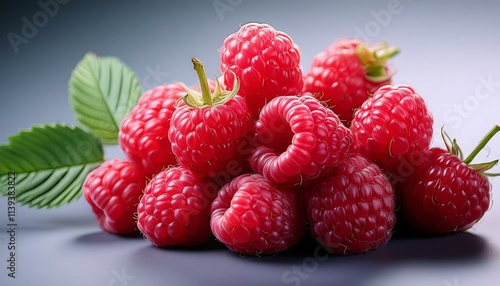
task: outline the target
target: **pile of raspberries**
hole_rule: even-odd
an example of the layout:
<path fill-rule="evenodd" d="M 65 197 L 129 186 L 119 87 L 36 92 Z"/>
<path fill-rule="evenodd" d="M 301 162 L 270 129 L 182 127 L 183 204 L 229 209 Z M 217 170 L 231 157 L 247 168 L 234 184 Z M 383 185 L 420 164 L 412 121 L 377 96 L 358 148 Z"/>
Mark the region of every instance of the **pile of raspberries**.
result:
<path fill-rule="evenodd" d="M 471 157 L 464 159 L 456 144 L 442 131 L 448 150 L 430 146 L 433 133 L 433 119 L 422 96 L 411 86 L 393 83 L 394 70 L 389 65 L 391 59 L 400 50 L 383 43 L 370 46 L 359 39 L 343 38 L 335 41 L 314 57 L 307 72 L 301 69 L 301 50 L 288 34 L 262 23 L 248 23 L 226 37 L 219 49 L 221 78 L 207 79 L 202 62 L 196 58 L 190 59 L 200 82 L 192 86 L 177 82 L 158 86 L 144 92 L 134 108 L 121 122 L 118 141 L 127 159 L 108 159 L 88 175 L 83 186 L 83 196 L 92 208 L 100 227 L 107 232 L 120 235 L 142 235 L 157 247 L 197 247 L 214 238 L 231 250 L 246 255 L 267 255 L 290 250 L 308 235 L 331 254 L 348 255 L 371 251 L 387 243 L 399 224 L 416 232 L 440 235 L 465 231 L 479 221 L 490 206 L 490 186 L 485 168 L 471 163 Z"/>

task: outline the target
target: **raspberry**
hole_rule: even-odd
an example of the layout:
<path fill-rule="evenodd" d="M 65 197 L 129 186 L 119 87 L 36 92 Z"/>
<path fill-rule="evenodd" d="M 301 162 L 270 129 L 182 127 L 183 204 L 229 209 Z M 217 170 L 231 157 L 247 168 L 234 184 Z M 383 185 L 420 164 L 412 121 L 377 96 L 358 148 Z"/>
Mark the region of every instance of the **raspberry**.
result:
<path fill-rule="evenodd" d="M 360 154 L 352 154 L 349 159 L 339 165 L 336 173 L 311 186 L 307 196 L 307 211 L 311 235 L 325 249 L 332 253 L 346 255 L 366 252 L 377 248 L 387 243 L 391 237 L 396 218 L 394 210 L 395 204 L 395 196 L 392 187 L 387 178 L 378 166 Z"/>
<path fill-rule="evenodd" d="M 211 229 L 216 238 L 233 251 L 250 255 L 271 254 L 287 250 L 299 242 L 305 231 L 305 214 L 299 211 L 296 193 L 292 192 L 288 187 L 275 185 L 260 174 L 242 174 L 220 189 L 217 197 L 213 202 L 211 208 Z"/>
<path fill-rule="evenodd" d="M 146 184 L 146 180 L 145 176 L 136 165 L 127 160 L 117 159 L 111 159 L 106 161 L 88 174 L 83 184 L 83 196 L 90 205 L 97 219 L 99 226 L 104 230 L 111 233 L 120 234 L 131 234 L 137 231 L 136 224 L 134 216 L 139 199 Z"/>
<path fill-rule="evenodd" d="M 293 41 L 291 37 L 282 31 L 278 31 L 268 24 L 249 23 L 240 27 L 240 29 L 226 38 L 220 50 L 220 69 L 224 76 L 224 82 L 228 88 L 233 88 L 236 75 L 241 84 L 239 94 L 247 99 L 249 109 L 254 119 L 258 117 L 258 113 L 265 103 L 279 95 L 289 95 L 298 94 L 301 90 L 303 85 L 302 72 L 300 65 L 300 49 Z"/>
<path fill-rule="evenodd" d="M 467 230 L 481 219 L 490 206 L 490 185 L 487 176 L 494 175 L 485 172 L 498 163 L 498 160 L 480 164 L 471 164 L 474 157 L 496 133 L 500 131 L 500 127 L 496 126 L 482 141 L 470 155 L 465 160 L 455 140 L 445 140 L 448 150 L 436 146 L 425 152 L 415 170 L 405 182 L 401 197 L 401 210 L 407 223 L 415 230 L 433 234 L 445 234 Z"/>
<path fill-rule="evenodd" d="M 374 47 L 368 47 L 358 39 L 352 39 L 346 38 L 333 43 L 313 58 L 310 68 L 304 79 L 303 93 L 311 93 L 321 100 L 328 104 L 346 126 L 350 126 L 353 115 L 355 110 L 360 107 L 363 102 L 381 86 L 392 83 L 392 72 L 389 72 L 387 65 L 388 60 L 400 51 L 399 49 L 382 44 Z"/>
<path fill-rule="evenodd" d="M 250 164 L 254 170 L 273 182 L 291 184 L 304 183 L 316 178 L 329 174 L 336 166 L 347 158 L 352 140 L 350 130 L 343 125 L 335 114 L 329 109 L 322 105 L 320 101 L 309 95 L 301 96 L 280 96 L 273 99 L 264 106 L 255 125 L 255 131 L 254 138 L 257 145 L 250 155 Z"/>
<path fill-rule="evenodd" d="M 201 175 L 215 176 L 220 172 L 226 172 L 229 165 L 237 164 L 242 171 L 241 155 L 238 151 L 245 142 L 247 133 L 252 127 L 253 123 L 244 98 L 236 95 L 237 88 L 231 92 L 221 90 L 217 87 L 212 95 L 209 89 L 206 76 L 203 70 L 203 66 L 199 60 L 193 59 L 194 64 L 200 78 L 201 94 L 188 89 L 188 95 L 178 105 L 172 116 L 169 137 L 173 151 L 179 164 L 191 169 Z"/>
<path fill-rule="evenodd" d="M 167 84 L 169 85 L 159 86 L 145 92 L 131 112 L 122 121 L 119 133 L 119 139 L 120 147 L 128 158 L 142 168 L 147 176 L 151 177 L 167 166 L 176 164 L 176 160 L 171 150 L 171 145 L 168 139 L 168 132 L 170 125 L 170 120 L 175 108 L 175 104 L 179 98 L 185 94 L 184 88 L 176 84 Z"/>
<path fill-rule="evenodd" d="M 198 176 L 188 169 L 178 166 L 166 169 L 158 173 L 147 185 L 137 208 L 137 225 L 142 234 L 157 247 L 176 246 L 183 246 L 187 247 L 199 245 L 205 243 L 211 237 L 210 224 L 210 206 L 217 193 L 218 189 L 210 179 Z"/>
<path fill-rule="evenodd" d="M 433 119 L 422 97 L 411 87 L 407 85 L 387 85 L 378 89 L 373 96 L 366 101 L 356 112 L 350 128 L 353 136 L 353 150 L 362 154 L 375 162 L 385 171 L 398 176 L 397 180 L 403 180 L 407 175 L 402 168 L 413 161 L 417 161 L 419 153 L 429 148 L 433 132 Z"/>

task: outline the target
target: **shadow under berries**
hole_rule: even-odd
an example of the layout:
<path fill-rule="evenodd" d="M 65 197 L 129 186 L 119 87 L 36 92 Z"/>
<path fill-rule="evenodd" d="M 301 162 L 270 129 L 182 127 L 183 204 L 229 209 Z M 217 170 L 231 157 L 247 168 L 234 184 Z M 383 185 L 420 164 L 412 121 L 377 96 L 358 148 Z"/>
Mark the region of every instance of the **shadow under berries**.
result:
<path fill-rule="evenodd" d="M 102 231 L 97 231 L 97 232 L 86 234 L 79 236 L 74 241 L 79 244 L 108 244 L 115 243 L 119 241 L 128 240 L 141 240 L 144 238 L 138 233 L 127 235 L 122 235 L 114 234 Z"/>
<path fill-rule="evenodd" d="M 188 252 L 197 253 L 210 252 L 219 251 L 223 251 L 227 249 L 224 244 L 223 244 L 218 241 L 213 237 L 211 237 L 204 243 L 199 245 L 191 246 L 177 246 L 159 247 L 152 245 L 150 246 L 153 248 L 157 250 L 157 251 L 174 252 L 179 252 L 184 253 Z"/>
<path fill-rule="evenodd" d="M 456 262 L 458 261 L 476 263 L 489 259 L 488 257 L 494 252 L 486 239 L 479 235 L 469 232 L 463 232 L 446 235 L 429 235 L 419 234 L 402 236 L 393 238 L 389 243 L 376 254 L 381 261 L 391 262 L 404 261 L 423 261 Z"/>
<path fill-rule="evenodd" d="M 408 234 L 404 236 L 395 236 L 386 244 L 377 249 L 361 254 L 345 255 L 330 254 L 307 235 L 298 245 L 288 251 L 266 256 L 248 256 L 247 261 L 254 261 L 258 263 L 285 264 L 290 264 L 299 263 L 310 257 L 318 257 L 318 262 L 327 265 L 350 262 L 354 263 L 383 264 L 387 266 L 395 264 L 432 261 L 443 263 L 449 262 L 454 263 L 466 262 L 475 263 L 487 260 L 495 252 L 486 240 L 482 236 L 474 234 L 470 232 L 464 232 L 438 236 L 417 233 L 412 236 Z"/>

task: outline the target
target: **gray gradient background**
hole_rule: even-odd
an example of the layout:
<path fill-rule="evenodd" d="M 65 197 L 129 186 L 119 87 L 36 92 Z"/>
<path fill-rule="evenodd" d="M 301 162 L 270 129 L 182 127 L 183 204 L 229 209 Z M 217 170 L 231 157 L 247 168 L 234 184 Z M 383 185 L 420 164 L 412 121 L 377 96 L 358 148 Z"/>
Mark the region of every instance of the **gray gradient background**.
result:
<path fill-rule="evenodd" d="M 219 1 L 235 6 L 219 16 L 211 1 L 72 1 L 59 7 L 59 11 L 15 52 L 6 35 L 10 32 L 22 35 L 23 17 L 32 22 L 35 14 L 43 10 L 37 1 L 1 1 L 0 8 L 0 76 L 1 86 L 0 109 L 0 143 L 6 143 L 8 135 L 35 124 L 58 122 L 77 124 L 67 102 L 67 83 L 72 69 L 87 51 L 119 57 L 135 71 L 146 88 L 176 80 L 191 84 L 197 80 L 189 62 L 192 56 L 200 57 L 209 73 L 218 73 L 218 49 L 226 35 L 237 30 L 240 24 L 252 21 L 268 23 L 288 33 L 301 47 L 303 69 L 307 70 L 312 57 L 334 40 L 366 31 L 370 42 L 385 40 L 403 50 L 392 62 L 397 71 L 394 82 L 412 84 L 426 100 L 435 119 L 435 130 L 445 125 L 450 135 L 458 138 L 466 154 L 494 124 L 500 123 L 500 64 L 499 52 L 500 5 L 494 1 L 442 1 L 438 3 L 398 0 L 397 13 L 390 13 L 390 18 L 379 18 L 393 1 L 250 1 Z M 500 278 L 500 207 L 494 204 L 479 223 L 466 233 L 436 238 L 394 238 L 387 245 L 367 254 L 345 257 L 315 255 L 314 246 L 307 244 L 292 252 L 264 258 L 242 257 L 213 242 L 197 250 L 157 249 L 141 238 L 124 238 L 104 233 L 98 227 L 88 205 L 83 199 L 57 209 L 37 210 L 17 206 L 17 279 L 7 278 L 7 200 L 0 197 L 0 285 L 306 285 L 422 285 L 451 286 L 496 285 Z M 477 160 L 500 158 L 500 138 L 495 138 Z M 106 148 L 107 158 L 123 156 L 118 148 Z M 494 201 L 500 190 L 500 178 L 492 181 Z M 442 146 L 438 138 L 432 145 Z"/>

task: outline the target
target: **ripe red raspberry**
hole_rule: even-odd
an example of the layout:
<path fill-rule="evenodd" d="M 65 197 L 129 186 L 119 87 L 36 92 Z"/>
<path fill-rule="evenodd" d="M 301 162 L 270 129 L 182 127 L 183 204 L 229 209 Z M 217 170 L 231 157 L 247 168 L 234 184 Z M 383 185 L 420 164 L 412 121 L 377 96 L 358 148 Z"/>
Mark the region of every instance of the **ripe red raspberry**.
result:
<path fill-rule="evenodd" d="M 143 169 L 147 176 L 151 177 L 167 166 L 176 164 L 176 160 L 171 150 L 170 140 L 168 138 L 168 132 L 170 125 L 170 120 L 175 108 L 175 104 L 179 98 L 185 94 L 185 89 L 181 86 L 177 84 L 167 84 L 169 85 L 159 86 L 147 91 L 143 94 L 134 108 L 122 121 L 119 133 L 119 140 L 120 146 L 127 157 Z"/>
<path fill-rule="evenodd" d="M 464 231 L 476 224 L 484 215 L 490 206 L 490 184 L 488 180 L 486 171 L 498 163 L 498 160 L 480 164 L 471 164 L 472 160 L 494 135 L 500 130 L 500 126 L 496 126 L 482 141 L 474 151 L 467 158 L 463 159 L 460 149 L 454 141 L 448 139 L 447 144 L 448 150 L 436 146 L 425 152 L 415 170 L 405 183 L 401 196 L 401 210 L 407 223 L 416 230 L 433 234 L 445 234 Z"/>
<path fill-rule="evenodd" d="M 220 189 L 217 197 L 213 202 L 211 208 L 211 229 L 216 238 L 233 251 L 250 255 L 271 254 L 287 250 L 299 242 L 305 231 L 305 215 L 299 209 L 296 193 L 291 191 L 288 187 L 275 185 L 261 175 L 257 174 L 245 174 L 237 177 Z"/>
<path fill-rule="evenodd" d="M 278 31 L 268 24 L 249 23 L 240 27 L 240 29 L 226 38 L 220 50 L 220 69 L 224 76 L 224 82 L 228 88 L 233 88 L 235 76 L 239 79 L 241 86 L 238 94 L 247 99 L 249 109 L 254 118 L 258 117 L 258 112 L 266 102 L 279 95 L 288 95 L 299 94 L 303 86 L 302 71 L 300 65 L 300 49 L 293 41 L 291 37 L 282 31 Z"/>
<path fill-rule="evenodd" d="M 146 184 L 146 180 L 145 176 L 136 165 L 129 161 L 120 159 L 111 159 L 106 161 L 88 174 L 83 184 L 83 196 L 90 205 L 97 219 L 98 223 L 103 230 L 112 233 L 125 235 L 137 232 L 136 222 L 134 216 L 139 199 Z"/>
<path fill-rule="evenodd" d="M 184 97 L 184 101 L 179 103 L 172 116 L 170 129 L 168 135 L 172 145 L 172 150 L 176 157 L 179 164 L 189 168 L 201 175 L 216 176 L 218 172 L 227 172 L 228 164 L 233 165 L 243 163 L 238 152 L 253 124 L 251 117 L 244 98 L 236 95 L 238 85 L 232 92 L 222 91 L 217 87 L 213 95 L 209 89 L 202 63 L 196 59 L 192 59 L 200 80 L 201 94 L 188 89 L 188 95 Z"/>
<path fill-rule="evenodd" d="M 411 87 L 407 85 L 387 85 L 378 89 L 373 96 L 366 101 L 356 112 L 350 128 L 353 136 L 353 150 L 362 154 L 376 163 L 385 171 L 394 175 L 394 180 L 398 175 L 402 180 L 409 174 L 404 174 L 402 169 L 409 162 L 417 161 L 418 155 L 421 151 L 428 149 L 432 138 L 433 130 L 433 119 L 422 97 Z"/>
<path fill-rule="evenodd" d="M 198 176 L 188 169 L 179 166 L 166 169 L 157 174 L 146 186 L 142 197 L 137 207 L 137 226 L 144 236 L 156 246 L 160 247 L 173 246 L 193 246 L 205 243 L 210 237 L 210 206 L 217 193 L 218 189 L 209 178 Z"/>
<path fill-rule="evenodd" d="M 331 44 L 324 50 L 316 55 L 313 59 L 308 72 L 304 78 L 304 83 L 303 92 L 307 92 L 311 93 L 324 102 L 335 112 L 346 126 L 350 126 L 355 110 L 360 107 L 363 102 L 381 86 L 391 83 L 393 72 L 389 71 L 386 62 L 400 50 L 394 47 L 388 47 L 384 42 L 374 47 L 369 47 L 357 39 L 342 39 Z"/>
<path fill-rule="evenodd" d="M 395 196 L 392 187 L 387 178 L 378 166 L 360 154 L 352 154 L 348 160 L 340 164 L 335 174 L 311 186 L 307 196 L 307 211 L 311 235 L 323 248 L 332 253 L 346 255 L 366 252 L 377 248 L 387 243 L 392 235 L 392 230 L 396 221 L 396 216 L 394 211 L 395 203 Z"/>
<path fill-rule="evenodd" d="M 335 114 L 314 97 L 307 95 L 301 96 L 280 96 L 273 99 L 263 107 L 258 120 L 256 121 L 254 138 L 257 145 L 250 155 L 250 164 L 254 170 L 273 182 L 291 184 L 304 183 L 316 178 L 329 174 L 338 164 L 347 158 L 352 140 L 350 130 L 343 125 Z"/>

